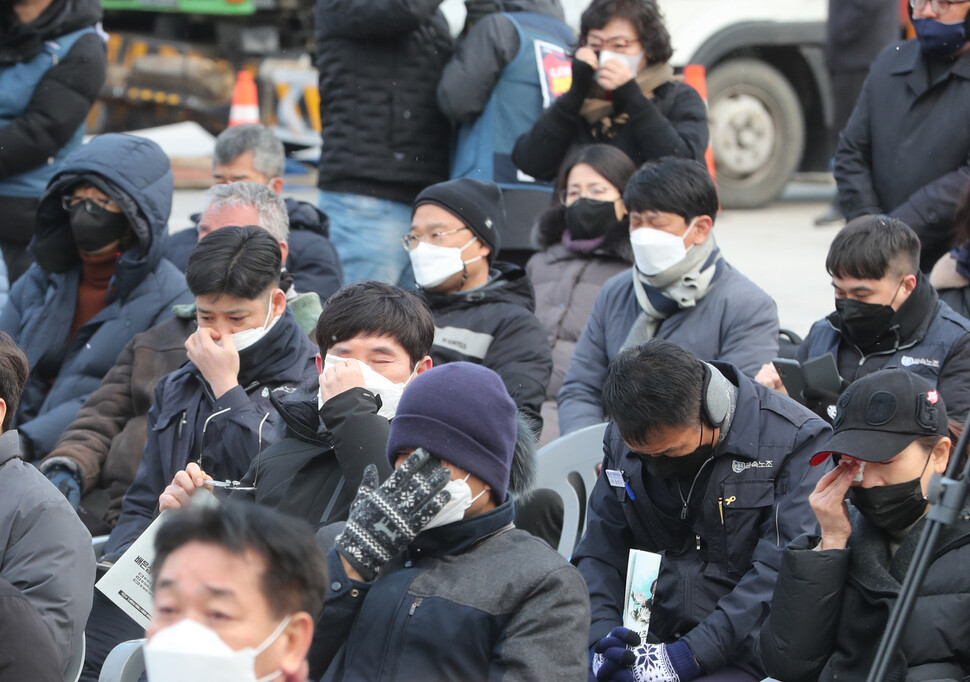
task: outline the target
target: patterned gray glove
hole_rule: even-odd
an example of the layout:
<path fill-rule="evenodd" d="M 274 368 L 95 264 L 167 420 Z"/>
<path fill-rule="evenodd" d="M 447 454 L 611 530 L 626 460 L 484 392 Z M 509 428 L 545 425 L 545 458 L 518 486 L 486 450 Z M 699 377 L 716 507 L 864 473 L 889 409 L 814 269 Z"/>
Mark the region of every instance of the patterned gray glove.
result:
<path fill-rule="evenodd" d="M 375 465 L 366 466 L 361 484 L 351 508 L 346 526 L 335 540 L 335 547 L 341 556 L 368 582 L 373 580 L 388 561 L 404 550 L 422 529 L 450 498 L 450 494 L 444 488 L 450 479 L 450 472 L 425 450 L 419 448 L 378 487 L 379 481 Z"/>

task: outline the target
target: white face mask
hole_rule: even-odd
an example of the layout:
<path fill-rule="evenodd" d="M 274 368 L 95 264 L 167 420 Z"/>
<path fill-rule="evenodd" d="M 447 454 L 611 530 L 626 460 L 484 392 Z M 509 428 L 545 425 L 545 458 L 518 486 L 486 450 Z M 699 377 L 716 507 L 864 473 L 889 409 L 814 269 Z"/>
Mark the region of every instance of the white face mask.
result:
<path fill-rule="evenodd" d="M 643 51 L 633 55 L 609 51 L 610 50 L 602 50 L 599 54 L 599 64 L 602 65 L 611 60 L 617 60 L 626 63 L 633 77 L 637 76 L 642 62 L 644 58 L 645 52 Z M 599 73 L 595 74 L 598 78 Z"/>
<path fill-rule="evenodd" d="M 482 255 L 467 261 L 463 261 L 462 252 L 478 238 L 474 237 L 461 248 L 432 245 L 422 241 L 413 249 L 409 253 L 416 283 L 421 287 L 426 289 L 435 287 L 443 283 L 450 277 L 462 271 L 466 265 L 482 259 Z"/>
<path fill-rule="evenodd" d="M 272 316 L 273 302 L 273 295 L 271 294 L 268 305 L 267 315 L 263 325 L 257 328 L 247 329 L 231 334 L 232 341 L 234 346 L 237 351 L 241 351 L 252 346 L 262 339 L 275 325 L 279 320 L 282 315 Z M 221 341 L 217 341 L 217 345 L 222 346 Z"/>
<path fill-rule="evenodd" d="M 247 647 L 234 652 L 213 630 L 191 619 L 184 619 L 158 632 L 143 648 L 145 663 L 149 682 L 269 682 L 283 675 L 280 670 L 259 679 L 255 675 L 255 659 L 276 640 L 290 621 L 288 615 L 258 648 Z"/>
<path fill-rule="evenodd" d="M 370 391 L 381 398 L 381 405 L 377 413 L 389 420 L 393 418 L 405 387 L 414 376 L 415 369 L 404 382 L 398 383 L 393 382 L 377 372 L 365 363 L 358 361 L 364 379 L 365 387 Z M 324 359 L 324 371 L 329 368 L 339 363 L 346 363 L 347 359 L 327 354 Z M 318 408 L 323 406 L 322 396 L 318 395 Z"/>
<path fill-rule="evenodd" d="M 685 258 L 688 250 L 684 245 L 684 239 L 693 228 L 696 222 L 696 217 L 689 225 L 686 231 L 680 236 L 674 235 L 662 230 L 648 227 L 638 228 L 630 232 L 630 240 L 637 268 L 644 275 L 653 276 L 661 273 L 677 264 Z"/>
<path fill-rule="evenodd" d="M 477 495 L 472 498 L 471 489 L 467 483 L 470 473 L 463 479 L 450 480 L 443 489 L 450 493 L 450 499 L 434 517 L 424 526 L 422 530 L 427 530 L 432 528 L 449 524 L 462 520 L 467 509 L 480 497 L 486 492 L 485 488 Z"/>

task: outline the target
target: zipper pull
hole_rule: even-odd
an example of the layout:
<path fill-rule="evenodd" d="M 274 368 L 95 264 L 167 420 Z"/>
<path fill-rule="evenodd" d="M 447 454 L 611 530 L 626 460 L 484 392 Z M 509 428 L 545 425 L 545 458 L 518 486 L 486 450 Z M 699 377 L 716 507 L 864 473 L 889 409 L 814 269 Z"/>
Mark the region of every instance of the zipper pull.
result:
<path fill-rule="evenodd" d="M 699 535 L 695 535 L 696 545 L 696 550 L 699 551 L 701 550 L 701 536 Z"/>
<path fill-rule="evenodd" d="M 688 506 L 686 502 L 683 505 L 682 510 L 680 515 L 680 519 L 683 521 L 687 519 L 688 511 Z"/>
<path fill-rule="evenodd" d="M 420 604 L 423 598 L 417 598 L 412 604 L 409 610 L 408 617 L 413 616 L 416 610 Z"/>
<path fill-rule="evenodd" d="M 177 431 L 177 435 L 179 439 L 182 439 L 183 429 L 187 421 L 185 411 L 183 411 L 179 423 Z"/>

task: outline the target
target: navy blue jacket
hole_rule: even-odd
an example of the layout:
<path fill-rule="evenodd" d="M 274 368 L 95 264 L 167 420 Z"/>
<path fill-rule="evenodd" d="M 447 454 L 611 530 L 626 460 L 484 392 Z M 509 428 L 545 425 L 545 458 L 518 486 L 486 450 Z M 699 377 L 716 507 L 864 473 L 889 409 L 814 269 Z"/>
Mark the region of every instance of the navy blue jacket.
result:
<path fill-rule="evenodd" d="M 877 346 L 864 352 L 843 336 L 840 328 L 841 320 L 836 312 L 814 324 L 804 342 L 799 348 L 796 356 L 800 363 L 832 352 L 842 379 L 850 383 L 881 369 L 902 367 L 925 378 L 938 388 L 951 416 L 962 419 L 970 408 L 970 322 L 943 302 L 921 273 L 917 288 L 896 314 L 893 324 Z"/>
<path fill-rule="evenodd" d="M 831 433 L 827 424 L 799 404 L 750 380 L 731 364 L 714 364 L 738 389 L 736 408 L 726 438 L 716 446 L 707 485 L 689 496 L 686 520 L 679 518 L 682 501 L 679 484 L 686 492 L 692 481 L 675 478 L 649 480 L 651 494 L 647 495 L 641 459 L 625 446 L 612 422 L 605 433 L 603 469 L 623 471 L 636 500 L 610 486 L 607 475 L 599 476 L 589 499 L 587 531 L 571 558 L 585 579 L 590 593 L 592 614 L 590 646 L 621 624 L 628 552 L 634 548 L 663 554 L 650 623 L 650 632 L 666 644 L 683 639 L 706 674 L 726 667 L 756 664 L 753 649 L 775 585 L 783 551 L 793 538 L 816 529 L 816 519 L 808 504 L 808 497 L 826 467 L 810 468 L 809 458 Z"/>
<path fill-rule="evenodd" d="M 662 322 L 655 337 L 675 342 L 702 360 L 729 362 L 751 377 L 778 352 L 778 318 L 775 304 L 768 294 L 723 259 L 717 265 L 718 270 L 707 294 L 692 307 L 680 309 Z M 577 344 L 558 396 L 560 432 L 564 434 L 604 421 L 601 404 L 601 393 L 609 364 L 619 351 L 641 311 L 634 289 L 631 270 L 627 269 L 608 280 L 598 294 L 589 318 Z"/>
<path fill-rule="evenodd" d="M 154 142 L 128 135 L 104 135 L 73 151 L 50 183 L 38 209 L 37 229 L 31 247 L 37 261 L 11 288 L 8 304 L 0 316 L 0 330 L 10 333 L 27 354 L 31 371 L 14 424 L 31 445 L 35 459 L 48 454 L 65 428 L 72 422 L 83 401 L 97 388 L 131 337 L 172 316 L 171 305 L 193 301 L 182 274 L 164 256 L 174 182 L 167 157 Z M 90 181 L 120 204 L 136 236 L 137 244 L 119 256 L 104 308 L 69 338 L 69 332 L 76 308 L 81 267 L 69 224 L 69 216 L 61 205 L 61 195 L 80 180 Z"/>
<path fill-rule="evenodd" d="M 217 480 L 237 480 L 243 477 L 256 454 L 278 440 L 282 431 L 277 413 L 271 402 L 271 395 L 291 393 L 316 381 L 318 376 L 314 359 L 317 351 L 288 309 L 279 321 L 260 342 L 240 352 L 239 384 L 216 400 L 208 384 L 194 364 L 190 362 L 162 379 L 156 387 L 152 406 L 147 417 L 147 440 L 141 463 L 134 481 L 123 499 L 120 518 L 106 545 L 106 554 L 124 551 L 155 518 L 158 496 L 188 462 L 201 460 L 203 470 Z M 227 412 L 214 416 L 203 433 L 205 419 L 228 407 Z M 259 425 L 268 413 L 269 417 L 260 434 Z"/>
<path fill-rule="evenodd" d="M 342 266 L 335 248 L 329 239 L 329 218 L 311 204 L 288 198 L 285 201 L 289 216 L 290 231 L 287 241 L 290 251 L 284 267 L 292 275 L 297 293 L 316 292 L 322 303 L 340 288 L 343 282 Z M 166 257 L 183 272 L 187 267 L 189 256 L 198 241 L 198 230 L 196 226 L 174 233 L 169 237 Z M 197 223 L 200 215 L 196 215 L 191 218 Z"/>
<path fill-rule="evenodd" d="M 334 549 L 328 557 L 330 582 L 322 618 L 317 622 L 314 642 L 309 658 L 314 680 L 318 669 L 325 669 L 324 682 L 371 680 L 398 682 L 437 680 L 488 681 L 577 680 L 584 676 L 587 662 L 584 648 L 589 614 L 587 593 L 578 572 L 544 542 L 512 526 L 513 508 L 510 500 L 492 511 L 420 533 L 405 552 L 391 560 L 372 584 L 349 580 Z"/>

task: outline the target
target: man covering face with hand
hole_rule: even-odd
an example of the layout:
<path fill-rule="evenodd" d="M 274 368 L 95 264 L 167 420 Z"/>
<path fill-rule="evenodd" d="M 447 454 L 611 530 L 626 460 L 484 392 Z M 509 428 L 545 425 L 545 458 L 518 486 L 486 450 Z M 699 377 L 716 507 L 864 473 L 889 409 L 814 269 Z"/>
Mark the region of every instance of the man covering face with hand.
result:
<path fill-rule="evenodd" d="M 326 668 L 324 680 L 359 680 L 498 679 L 513 675 L 519 679 L 581 679 L 586 666 L 584 642 L 588 628 L 588 598 L 577 571 L 545 543 L 514 527 L 512 500 L 508 493 L 515 446 L 521 429 L 516 407 L 500 378 L 492 370 L 459 361 L 420 374 L 405 390 L 390 429 L 386 454 L 397 470 L 380 486 L 375 466 L 367 469 L 346 525 L 329 556 L 330 584 L 326 599 L 327 616 L 319 621 L 310 663 Z M 374 655 L 374 642 L 382 642 L 383 655 Z"/>
<path fill-rule="evenodd" d="M 109 561 L 117 558 L 149 525 L 157 514 L 157 500 L 168 482 L 191 461 L 215 478 L 232 481 L 242 477 L 259 451 L 279 439 L 271 396 L 288 393 L 315 379 L 315 349 L 286 306 L 285 296 L 279 286 L 281 260 L 279 242 L 262 227 L 223 227 L 204 238 L 190 258 L 186 281 L 195 297 L 199 329 L 185 342 L 189 363 L 159 381 L 147 419 L 147 439 L 139 471 L 123 500 L 121 515 L 108 540 L 104 557 Z M 132 637 L 133 621 L 98 595 L 87 626 L 88 652 L 85 673 L 95 680 L 100 662 L 114 644 Z"/>

